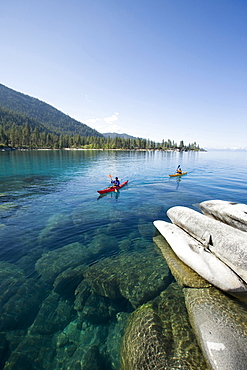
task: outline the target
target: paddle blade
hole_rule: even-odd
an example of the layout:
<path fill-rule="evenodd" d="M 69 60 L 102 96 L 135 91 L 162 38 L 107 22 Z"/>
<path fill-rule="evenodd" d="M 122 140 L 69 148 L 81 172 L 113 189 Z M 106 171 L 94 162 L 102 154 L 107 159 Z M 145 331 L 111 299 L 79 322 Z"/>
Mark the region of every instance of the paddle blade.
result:
<path fill-rule="evenodd" d="M 111 178 L 112 178 L 112 175 L 107 175 Z"/>

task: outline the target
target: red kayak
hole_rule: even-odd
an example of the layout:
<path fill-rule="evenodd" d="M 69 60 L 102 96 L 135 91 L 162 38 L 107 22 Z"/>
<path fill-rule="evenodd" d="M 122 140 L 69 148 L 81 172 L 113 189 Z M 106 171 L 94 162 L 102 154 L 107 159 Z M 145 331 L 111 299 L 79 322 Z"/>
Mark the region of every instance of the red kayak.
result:
<path fill-rule="evenodd" d="M 96 191 L 100 194 L 102 194 L 114 191 L 120 189 L 128 183 L 128 180 L 124 182 L 119 185 L 120 186 L 114 187 L 110 187 L 102 190 Z"/>

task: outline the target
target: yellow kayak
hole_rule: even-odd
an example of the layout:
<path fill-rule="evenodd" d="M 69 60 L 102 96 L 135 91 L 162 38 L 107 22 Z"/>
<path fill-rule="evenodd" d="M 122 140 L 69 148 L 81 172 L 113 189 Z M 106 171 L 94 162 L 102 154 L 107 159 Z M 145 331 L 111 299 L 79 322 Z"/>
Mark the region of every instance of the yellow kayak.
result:
<path fill-rule="evenodd" d="M 171 177 L 175 177 L 184 175 L 188 173 L 189 172 L 184 172 L 182 173 L 178 173 L 170 175 L 168 176 Z"/>

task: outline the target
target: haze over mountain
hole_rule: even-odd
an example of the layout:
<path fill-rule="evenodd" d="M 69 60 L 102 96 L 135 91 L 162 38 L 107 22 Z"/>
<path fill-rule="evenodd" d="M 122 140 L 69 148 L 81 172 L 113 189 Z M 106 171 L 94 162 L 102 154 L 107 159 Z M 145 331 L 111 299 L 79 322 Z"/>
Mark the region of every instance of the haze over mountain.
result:
<path fill-rule="evenodd" d="M 0 84 L 0 117 L 9 117 L 3 121 L 4 124 L 12 122 L 21 125 L 27 123 L 31 126 L 38 126 L 42 131 L 45 130 L 58 134 L 68 135 L 72 136 L 76 134 L 83 136 L 90 136 L 103 137 L 102 134 L 86 125 L 74 119 L 48 104 L 38 99 L 16 91 Z"/>

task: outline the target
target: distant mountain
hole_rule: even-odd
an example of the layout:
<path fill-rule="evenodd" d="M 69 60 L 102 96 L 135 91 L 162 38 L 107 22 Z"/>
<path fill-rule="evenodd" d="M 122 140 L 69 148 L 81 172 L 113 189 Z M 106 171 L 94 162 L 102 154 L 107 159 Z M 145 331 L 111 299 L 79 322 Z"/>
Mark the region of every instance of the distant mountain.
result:
<path fill-rule="evenodd" d="M 220 148 L 206 147 L 206 150 L 209 151 L 233 151 L 238 152 L 247 151 L 247 147 L 230 147 Z"/>
<path fill-rule="evenodd" d="M 103 133 L 102 135 L 107 138 L 108 137 L 113 138 L 118 137 L 126 139 L 136 139 L 136 137 L 131 136 L 125 133 L 121 134 L 113 132 L 114 133 Z"/>
<path fill-rule="evenodd" d="M 42 130 L 46 130 L 53 133 L 73 136 L 79 134 L 82 136 L 91 136 L 102 137 L 103 135 L 97 131 L 65 114 L 48 104 L 42 101 L 11 89 L 1 84 L 0 85 L 0 115 L 4 112 L 9 115 L 18 117 L 19 124 L 22 125 L 21 120 L 24 117 L 29 124 L 39 126 Z"/>

